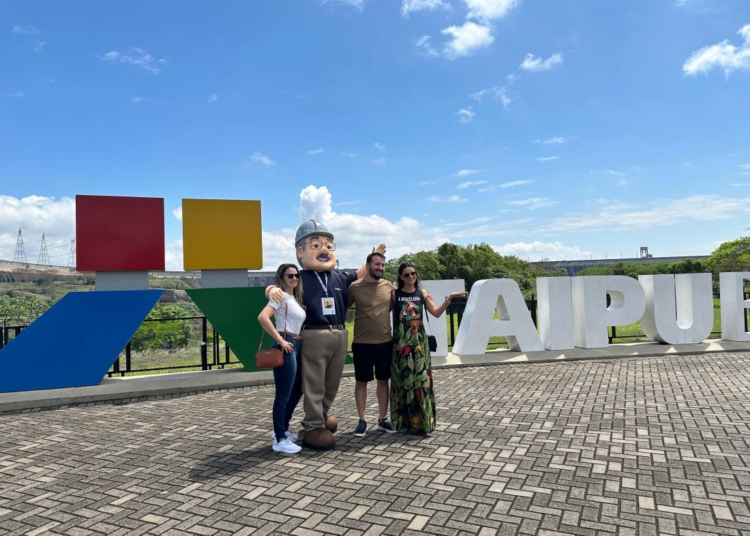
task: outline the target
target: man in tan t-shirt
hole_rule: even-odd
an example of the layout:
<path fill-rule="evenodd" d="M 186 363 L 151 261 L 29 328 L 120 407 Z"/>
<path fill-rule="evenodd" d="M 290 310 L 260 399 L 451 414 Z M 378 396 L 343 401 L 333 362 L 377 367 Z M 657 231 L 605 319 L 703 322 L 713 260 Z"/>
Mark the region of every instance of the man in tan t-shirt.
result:
<path fill-rule="evenodd" d="M 349 286 L 348 307 L 355 305 L 354 339 L 352 345 L 355 373 L 355 399 L 360 421 L 354 431 L 354 436 L 364 436 L 367 429 L 366 414 L 367 384 L 377 378 L 377 394 L 379 410 L 378 429 L 390 433 L 395 432 L 386 416 L 388 408 L 390 371 L 392 356 L 392 337 L 390 321 L 391 297 L 393 286 L 383 278 L 385 270 L 385 257 L 379 253 L 371 253 L 367 258 L 365 267 L 366 275 Z"/>

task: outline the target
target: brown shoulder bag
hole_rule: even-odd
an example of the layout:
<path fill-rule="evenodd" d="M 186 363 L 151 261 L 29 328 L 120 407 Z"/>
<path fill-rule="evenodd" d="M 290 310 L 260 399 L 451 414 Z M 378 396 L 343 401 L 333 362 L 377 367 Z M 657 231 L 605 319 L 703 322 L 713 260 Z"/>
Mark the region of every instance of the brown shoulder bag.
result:
<path fill-rule="evenodd" d="M 265 333 L 263 329 L 258 351 L 255 357 L 255 364 L 258 369 L 277 368 L 283 366 L 284 362 L 284 356 L 281 348 L 262 349 L 263 341 Z M 285 325 L 286 323 L 286 317 L 288 313 L 288 304 L 285 304 Z"/>

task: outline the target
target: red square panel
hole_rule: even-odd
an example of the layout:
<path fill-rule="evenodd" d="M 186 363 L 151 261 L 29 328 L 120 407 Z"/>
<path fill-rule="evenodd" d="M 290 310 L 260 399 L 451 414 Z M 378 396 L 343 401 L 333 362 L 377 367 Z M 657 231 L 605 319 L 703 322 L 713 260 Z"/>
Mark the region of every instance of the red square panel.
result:
<path fill-rule="evenodd" d="M 76 200 L 76 235 L 77 271 L 163 271 L 165 267 L 164 210 L 164 200 L 160 198 L 150 198 L 77 195 Z"/>

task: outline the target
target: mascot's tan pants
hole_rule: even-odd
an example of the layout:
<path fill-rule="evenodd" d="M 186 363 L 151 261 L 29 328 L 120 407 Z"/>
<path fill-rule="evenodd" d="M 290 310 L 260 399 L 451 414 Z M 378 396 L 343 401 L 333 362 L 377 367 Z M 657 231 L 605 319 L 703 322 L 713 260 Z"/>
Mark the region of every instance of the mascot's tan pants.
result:
<path fill-rule="evenodd" d="M 319 330 L 303 329 L 301 336 L 302 343 L 301 362 L 302 389 L 304 396 L 304 405 L 305 417 L 303 421 L 304 430 L 308 431 L 320 428 L 324 428 L 325 422 L 324 414 L 328 414 L 339 388 L 347 353 L 348 333 L 347 329 L 333 330 L 323 329 Z"/>

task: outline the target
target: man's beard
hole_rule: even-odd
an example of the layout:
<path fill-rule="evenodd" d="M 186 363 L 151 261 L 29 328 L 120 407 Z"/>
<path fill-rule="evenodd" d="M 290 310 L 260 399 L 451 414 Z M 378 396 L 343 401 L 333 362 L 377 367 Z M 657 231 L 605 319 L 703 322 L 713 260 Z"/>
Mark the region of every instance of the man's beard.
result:
<path fill-rule="evenodd" d="M 381 279 L 383 276 L 383 274 L 377 274 L 373 271 L 371 269 L 369 272 L 369 276 L 374 279 L 377 280 Z"/>

